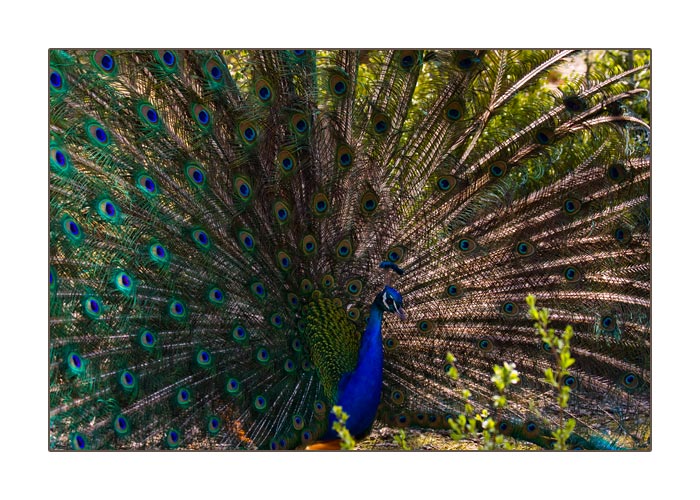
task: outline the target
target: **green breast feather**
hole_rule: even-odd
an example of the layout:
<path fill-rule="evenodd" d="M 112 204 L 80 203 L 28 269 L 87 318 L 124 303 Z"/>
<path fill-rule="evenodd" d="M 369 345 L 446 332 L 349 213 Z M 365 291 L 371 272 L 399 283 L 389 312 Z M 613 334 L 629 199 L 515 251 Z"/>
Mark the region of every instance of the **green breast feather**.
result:
<path fill-rule="evenodd" d="M 326 397 L 332 402 L 336 401 L 338 384 L 343 375 L 356 367 L 360 343 L 360 335 L 356 326 L 348 318 L 344 310 L 329 299 L 321 298 L 310 303 L 306 315 L 306 325 L 304 331 L 305 339 L 310 351 L 312 361 L 318 369 Z"/>

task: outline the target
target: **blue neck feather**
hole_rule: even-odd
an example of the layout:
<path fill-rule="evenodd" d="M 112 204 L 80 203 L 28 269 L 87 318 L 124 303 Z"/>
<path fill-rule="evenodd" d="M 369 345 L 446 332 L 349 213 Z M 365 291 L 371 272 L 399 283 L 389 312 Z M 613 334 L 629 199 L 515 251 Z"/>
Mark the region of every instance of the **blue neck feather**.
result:
<path fill-rule="evenodd" d="M 337 405 L 342 406 L 344 412 L 350 415 L 345 426 L 354 437 L 360 437 L 368 433 L 374 420 L 380 400 L 382 385 L 383 350 L 381 332 L 383 311 L 374 303 L 370 310 L 370 314 L 366 329 L 361 339 L 357 366 L 354 371 L 347 373 L 341 380 L 339 384 Z M 329 423 L 329 427 L 323 439 L 332 439 L 337 438 L 337 433 L 331 428 L 336 416 L 331 413 Z"/>

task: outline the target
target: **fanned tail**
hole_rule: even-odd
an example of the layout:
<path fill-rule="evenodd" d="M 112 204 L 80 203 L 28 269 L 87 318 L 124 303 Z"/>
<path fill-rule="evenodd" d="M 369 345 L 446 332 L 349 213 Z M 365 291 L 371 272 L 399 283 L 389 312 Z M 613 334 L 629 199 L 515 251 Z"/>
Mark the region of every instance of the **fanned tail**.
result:
<path fill-rule="evenodd" d="M 528 319 L 524 296 L 532 293 L 549 311 L 555 329 L 574 326 L 570 415 L 577 420 L 577 446 L 645 447 L 649 439 L 649 191 L 648 126 L 624 106 L 647 96 L 631 82 L 644 66 L 543 89 L 542 83 L 575 57 L 574 51 L 170 51 L 58 51 L 50 51 L 50 372 L 51 446 L 57 448 L 296 448 L 312 443 L 325 433 L 338 378 L 356 364 L 358 339 L 374 297 L 385 283 L 378 264 L 386 260 L 406 270 L 392 282 L 403 295 L 410 322 L 384 319 L 384 396 L 378 417 L 399 426 L 445 427 L 448 418 L 464 408 L 457 387 L 469 387 L 479 408 L 489 405 L 491 365 L 514 361 L 522 376 L 507 413 L 499 415 L 504 432 L 549 446 L 550 427 L 559 415 L 549 388 L 539 378 L 552 359 Z M 446 375 L 446 352 L 455 353 L 463 378 L 456 383 Z"/>

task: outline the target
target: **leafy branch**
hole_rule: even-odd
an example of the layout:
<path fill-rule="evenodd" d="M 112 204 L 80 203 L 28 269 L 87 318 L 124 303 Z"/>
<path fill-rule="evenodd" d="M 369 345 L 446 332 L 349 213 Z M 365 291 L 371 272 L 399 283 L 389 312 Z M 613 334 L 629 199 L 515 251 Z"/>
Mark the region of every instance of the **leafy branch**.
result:
<path fill-rule="evenodd" d="M 451 437 L 455 440 L 460 440 L 470 436 L 481 440 L 479 450 L 512 449 L 513 445 L 506 437 L 497 431 L 497 418 L 490 413 L 488 409 L 483 409 L 479 414 L 475 414 L 475 410 L 470 401 L 471 393 L 467 388 L 461 392 L 465 400 L 465 411 L 457 416 L 456 420 L 451 418 L 447 421 L 452 430 Z M 507 407 L 506 388 L 519 382 L 519 375 L 514 364 L 505 362 L 502 366 L 493 366 L 494 373 L 490 379 L 498 392 L 492 396 L 492 403 L 496 412 Z M 451 366 L 447 374 L 456 381 L 459 377 L 459 373 L 454 364 L 455 358 L 453 354 L 448 352 L 446 359 Z"/>
<path fill-rule="evenodd" d="M 337 420 L 333 423 L 332 427 L 338 434 L 340 438 L 340 447 L 344 450 L 350 450 L 355 449 L 356 443 L 346 426 L 349 415 L 343 411 L 341 406 L 336 405 L 331 409 Z"/>
<path fill-rule="evenodd" d="M 403 450 L 407 450 L 405 451 L 411 450 L 411 447 L 407 443 L 405 431 L 401 429 L 398 434 L 394 435 L 393 438 L 394 443 L 395 443 Z"/>
<path fill-rule="evenodd" d="M 554 449 L 563 450 L 568 448 L 567 441 L 575 428 L 575 420 L 570 418 L 564 422 L 564 409 L 568 407 L 568 403 L 572 387 L 566 382 L 573 380 L 568 369 L 574 364 L 575 360 L 571 355 L 570 348 L 570 341 L 574 334 L 572 326 L 568 325 L 560 336 L 554 329 L 549 328 L 549 312 L 546 308 L 538 309 L 535 304 L 537 299 L 532 295 L 528 295 L 526 301 L 529 307 L 529 316 L 535 320 L 535 328 L 554 357 L 556 365 L 556 371 L 549 367 L 544 370 L 544 381 L 555 389 L 557 393 L 557 403 L 559 407 L 559 427 L 552 433 L 555 438 Z"/>

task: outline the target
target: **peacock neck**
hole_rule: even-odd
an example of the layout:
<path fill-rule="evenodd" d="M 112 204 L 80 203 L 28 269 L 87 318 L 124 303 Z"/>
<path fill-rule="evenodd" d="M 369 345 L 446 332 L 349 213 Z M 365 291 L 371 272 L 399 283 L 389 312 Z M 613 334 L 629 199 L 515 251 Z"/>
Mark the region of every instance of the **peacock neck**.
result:
<path fill-rule="evenodd" d="M 374 303 L 371 308 L 366 328 L 361 339 L 357 365 L 355 369 L 344 377 L 339 386 L 338 399 L 337 404 L 343 407 L 344 412 L 348 414 L 347 428 L 353 436 L 359 437 L 368 433 L 374 420 L 380 400 L 382 387 L 382 376 L 383 354 L 381 329 L 382 325 L 383 311 Z M 330 421 L 331 427 L 335 419 L 332 415 Z"/>
<path fill-rule="evenodd" d="M 383 362 L 382 334 L 381 330 L 382 326 L 383 312 L 377 305 L 373 304 L 371 308 L 367 326 L 362 336 L 361 340 L 357 367 L 352 374 L 366 384 L 368 388 L 377 385 L 381 393 L 382 368 Z M 377 400 L 379 399 L 379 395 L 377 395 Z"/>

